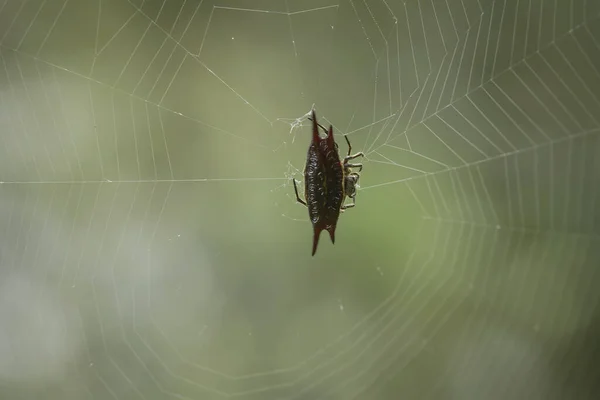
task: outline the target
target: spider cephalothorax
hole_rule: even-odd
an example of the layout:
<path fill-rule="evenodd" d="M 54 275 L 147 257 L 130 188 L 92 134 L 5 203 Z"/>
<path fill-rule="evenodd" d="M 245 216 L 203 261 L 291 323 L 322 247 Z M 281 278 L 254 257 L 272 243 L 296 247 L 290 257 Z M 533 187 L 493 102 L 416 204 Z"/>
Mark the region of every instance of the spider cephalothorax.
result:
<path fill-rule="evenodd" d="M 311 118 L 312 124 L 312 139 L 308 151 L 304 174 L 305 192 L 306 202 L 299 197 L 295 179 L 293 182 L 297 201 L 307 207 L 314 230 L 312 256 L 316 251 L 321 230 L 328 230 L 332 243 L 335 243 L 335 231 L 340 212 L 355 206 L 356 189 L 360 174 L 351 169 L 356 167 L 362 170 L 362 164 L 349 163 L 352 159 L 365 155 L 361 152 L 351 155 L 351 145 L 346 135 L 344 137 L 348 145 L 348 153 L 341 161 L 338 152 L 338 146 L 334 139 L 332 126 L 327 130 L 317 122 L 315 113 L 313 109 Z M 327 138 L 321 138 L 318 131 L 319 126 L 327 133 Z M 352 200 L 351 204 L 345 205 L 343 200 L 349 196 Z"/>

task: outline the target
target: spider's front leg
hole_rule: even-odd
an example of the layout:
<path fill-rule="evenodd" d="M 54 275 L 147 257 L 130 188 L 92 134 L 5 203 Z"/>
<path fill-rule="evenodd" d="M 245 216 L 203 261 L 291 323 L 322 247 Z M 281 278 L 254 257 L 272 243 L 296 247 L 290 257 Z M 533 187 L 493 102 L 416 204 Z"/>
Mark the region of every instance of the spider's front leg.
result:
<path fill-rule="evenodd" d="M 303 205 L 307 207 L 307 203 L 299 197 L 299 196 L 295 179 L 294 178 L 292 179 L 293 183 L 296 197 L 297 202 L 298 202 Z"/>
<path fill-rule="evenodd" d="M 327 135 L 328 131 L 324 126 L 319 123 L 316 124 L 324 131 L 325 135 L 326 133 Z M 308 117 L 308 120 L 312 121 L 312 118 L 310 117 Z"/>
<path fill-rule="evenodd" d="M 351 153 L 352 147 L 348 138 L 347 135 L 343 135 L 348 145 L 348 151 L 347 155 L 344 159 L 343 162 L 345 166 L 351 167 L 355 167 L 360 168 L 359 173 L 362 169 L 362 164 L 353 164 L 347 162 L 350 161 L 359 157 L 364 157 L 364 153 L 363 152 L 359 152 L 355 154 L 351 155 Z"/>
<path fill-rule="evenodd" d="M 364 156 L 364 153 L 362 152 L 357 153 L 353 155 L 351 155 L 352 146 L 346 134 L 344 137 L 346 141 L 348 146 L 348 150 L 347 155 L 345 158 L 345 161 L 351 160 L 356 158 Z"/>

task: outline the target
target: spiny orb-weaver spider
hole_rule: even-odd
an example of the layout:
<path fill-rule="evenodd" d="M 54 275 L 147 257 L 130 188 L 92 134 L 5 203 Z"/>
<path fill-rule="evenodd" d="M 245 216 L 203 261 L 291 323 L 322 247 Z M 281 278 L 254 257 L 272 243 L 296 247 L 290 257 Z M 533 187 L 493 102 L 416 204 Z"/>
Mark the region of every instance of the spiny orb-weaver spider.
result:
<path fill-rule="evenodd" d="M 345 134 L 344 137 L 348 145 L 348 154 L 341 161 L 338 152 L 338 146 L 333 137 L 333 129 L 331 125 L 328 130 L 318 123 L 313 109 L 311 119 L 312 123 L 312 139 L 308 150 L 306 164 L 304 170 L 305 195 L 306 201 L 301 199 L 298 193 L 295 179 L 292 179 L 297 201 L 307 207 L 314 232 L 312 253 L 314 257 L 322 230 L 328 230 L 333 245 L 335 241 L 335 231 L 340 212 L 355 206 L 356 198 L 356 190 L 362 169 L 362 164 L 349 162 L 352 160 L 365 155 L 361 152 L 351 155 L 351 143 Z M 327 134 L 326 138 L 321 138 L 318 131 L 319 127 Z M 345 205 L 344 201 L 346 197 L 352 198 L 352 203 Z M 353 171 L 352 168 L 358 168 L 358 172 Z"/>

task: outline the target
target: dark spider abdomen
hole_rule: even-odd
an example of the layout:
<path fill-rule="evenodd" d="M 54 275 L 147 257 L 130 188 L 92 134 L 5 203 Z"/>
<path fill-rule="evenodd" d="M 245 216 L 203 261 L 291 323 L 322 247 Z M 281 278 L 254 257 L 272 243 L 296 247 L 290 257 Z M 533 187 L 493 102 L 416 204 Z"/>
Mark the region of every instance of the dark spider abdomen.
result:
<path fill-rule="evenodd" d="M 324 153 L 327 173 L 326 182 L 327 180 L 327 189 L 326 193 L 327 203 L 327 214 L 332 221 L 331 224 L 335 224 L 337 220 L 344 198 L 344 171 L 336 148 L 328 146 L 326 140 L 321 143 L 322 152 Z"/>
<path fill-rule="evenodd" d="M 313 225 L 317 224 L 325 217 L 325 206 L 327 199 L 326 186 L 326 172 L 323 167 L 323 156 L 320 152 L 318 144 L 310 144 L 308 151 L 304 174 L 305 188 L 305 195 L 310 219 Z"/>

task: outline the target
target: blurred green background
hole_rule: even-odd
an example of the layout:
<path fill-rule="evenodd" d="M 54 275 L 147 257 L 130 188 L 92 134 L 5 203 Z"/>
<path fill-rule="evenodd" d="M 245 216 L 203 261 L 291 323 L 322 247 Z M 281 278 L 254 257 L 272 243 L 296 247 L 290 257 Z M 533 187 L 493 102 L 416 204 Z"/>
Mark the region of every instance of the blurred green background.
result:
<path fill-rule="evenodd" d="M 589 399 L 599 396 L 600 204 L 600 2 L 588 0 L 413 0 L 401 1 L 369 0 L 0 0 L 0 399 L 8 399 L 418 399 Z M 312 230 L 305 207 L 296 203 L 291 178 L 300 180 L 311 133 L 307 118 L 313 106 L 322 125 L 332 124 L 342 153 L 347 150 L 342 134 L 366 154 L 356 206 L 340 217 L 334 246 L 323 233 L 316 256 L 310 257 Z"/>

